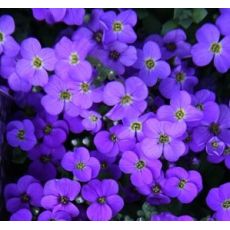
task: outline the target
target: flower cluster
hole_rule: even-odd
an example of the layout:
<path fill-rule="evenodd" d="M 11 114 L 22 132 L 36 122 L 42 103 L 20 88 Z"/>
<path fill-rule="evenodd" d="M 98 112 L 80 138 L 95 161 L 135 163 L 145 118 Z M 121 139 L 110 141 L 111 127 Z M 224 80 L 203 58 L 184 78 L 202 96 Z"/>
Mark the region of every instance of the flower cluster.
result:
<path fill-rule="evenodd" d="M 200 218 L 181 208 L 182 204 L 188 206 L 207 197 L 203 208 L 207 210 L 202 218 L 217 220 L 230 220 L 230 182 L 221 180 L 214 186 L 210 186 L 202 165 L 211 165 L 225 163 L 226 168 L 230 170 L 230 115 L 229 98 L 221 101 L 215 89 L 207 85 L 210 78 L 203 70 L 207 65 L 218 74 L 226 73 L 230 68 L 230 29 L 228 25 L 230 18 L 230 12 L 223 10 L 215 22 L 200 25 L 195 34 L 196 42 L 191 43 L 183 29 L 173 29 L 163 35 L 155 34 L 141 40 L 135 28 L 138 21 L 138 16 L 135 10 L 69 9 L 33 9 L 32 13 L 38 24 L 47 23 L 53 26 L 63 22 L 65 27 L 71 26 L 71 30 L 61 30 L 51 46 L 42 43 L 39 39 L 32 36 L 18 42 L 12 36 L 15 29 L 14 19 L 8 15 L 0 16 L 0 70 L 1 80 L 15 99 L 17 111 L 7 125 L 5 136 L 11 152 L 26 156 L 18 176 L 14 175 L 14 179 L 4 186 L 4 194 L 5 206 L 10 220 L 94 220 L 98 221 L 123 219 L 130 205 L 138 206 L 138 210 L 143 203 L 155 208 L 147 220 L 195 220 Z M 170 206 L 180 206 L 180 213 L 174 213 Z"/>

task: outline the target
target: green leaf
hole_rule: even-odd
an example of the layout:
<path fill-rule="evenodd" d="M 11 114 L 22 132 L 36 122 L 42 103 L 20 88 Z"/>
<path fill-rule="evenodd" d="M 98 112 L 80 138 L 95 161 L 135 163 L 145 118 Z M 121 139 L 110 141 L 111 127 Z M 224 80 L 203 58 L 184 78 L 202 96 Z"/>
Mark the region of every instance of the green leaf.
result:
<path fill-rule="evenodd" d="M 15 148 L 13 151 L 12 156 L 12 162 L 16 164 L 22 164 L 26 161 L 27 157 L 27 153 L 23 151 L 19 148 Z"/>
<path fill-rule="evenodd" d="M 192 23 L 192 19 L 190 18 L 186 18 L 188 19 L 181 20 L 178 24 L 182 26 L 184 29 L 188 29 L 191 25 Z"/>
<path fill-rule="evenodd" d="M 141 20 L 149 16 L 149 12 L 145 9 L 136 9 L 137 15 L 138 15 L 138 19 Z"/>
<path fill-rule="evenodd" d="M 193 15 L 192 13 L 193 22 L 198 24 L 199 23 L 207 16 L 207 11 L 206 9 L 198 8 L 197 9 L 193 9 Z"/>
<path fill-rule="evenodd" d="M 174 19 L 180 21 L 181 19 L 185 19 L 191 17 L 192 14 L 191 9 L 175 9 L 174 12 Z"/>
<path fill-rule="evenodd" d="M 163 25 L 161 33 L 164 35 L 165 34 L 169 31 L 176 28 L 178 26 L 176 22 L 173 20 L 171 20 L 167 22 Z"/>
<path fill-rule="evenodd" d="M 176 23 L 186 29 L 188 29 L 192 23 L 193 22 L 192 17 L 192 9 L 175 9 L 174 12 L 174 20 L 178 22 Z"/>

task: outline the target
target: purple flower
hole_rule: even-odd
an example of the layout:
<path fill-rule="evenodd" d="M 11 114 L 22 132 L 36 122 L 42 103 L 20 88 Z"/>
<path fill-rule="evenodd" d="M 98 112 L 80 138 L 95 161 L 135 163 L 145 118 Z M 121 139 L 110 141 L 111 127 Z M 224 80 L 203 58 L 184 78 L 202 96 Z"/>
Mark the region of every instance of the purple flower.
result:
<path fill-rule="evenodd" d="M 49 147 L 43 144 L 39 144 L 41 145 L 38 145 L 30 151 L 29 151 L 28 155 L 30 159 L 32 162 L 30 163 L 28 171 L 29 171 L 30 175 L 34 176 L 35 178 L 40 180 L 42 181 L 46 181 L 55 178 L 57 173 L 56 167 L 55 165 L 60 162 L 60 161 L 65 153 L 65 149 L 62 145 L 55 147 Z"/>
<path fill-rule="evenodd" d="M 106 46 L 102 49 L 95 49 L 93 53 L 92 51 L 92 56 L 93 56 L 97 58 L 106 66 L 110 68 L 119 74 L 124 74 L 125 70 L 125 67 L 129 67 L 133 65 L 136 62 L 137 58 L 137 52 L 135 47 L 133 46 L 128 46 L 127 44 L 117 41 L 114 42 Z"/>
<path fill-rule="evenodd" d="M 97 176 L 100 170 L 100 165 L 99 161 L 95 158 L 94 157 L 90 157 L 89 151 L 85 148 L 84 147 L 74 148 L 74 152 L 67 152 L 64 156 L 61 163 L 62 167 L 66 170 L 72 172 L 76 179 L 82 182 L 86 182 L 89 181 Z"/>
<path fill-rule="evenodd" d="M 126 10 L 120 13 L 121 14 L 116 15 L 114 11 L 110 11 L 103 14 L 100 18 L 105 27 L 104 36 L 104 41 L 105 43 L 109 43 L 117 40 L 126 43 L 134 43 L 137 37 L 132 27 L 134 27 L 137 21 L 137 16 L 135 11 L 131 10 Z"/>
<path fill-rule="evenodd" d="M 199 145 L 198 146 L 194 137 L 194 128 L 189 127 L 185 133 L 183 135 L 183 142 L 185 143 L 186 149 L 184 156 L 185 155 L 190 152 L 190 150 L 196 153 L 200 152 L 201 150 L 202 152 L 203 147 Z"/>
<path fill-rule="evenodd" d="M 216 22 L 215 22 L 218 28 L 222 35 L 230 35 L 230 29 L 228 25 L 229 25 L 230 21 L 230 16 L 229 12 L 227 13 L 221 13 L 221 14 L 216 20 Z"/>
<path fill-rule="evenodd" d="M 81 8 L 68 8 L 70 9 L 66 9 L 66 13 L 64 17 L 63 22 L 67 24 L 68 25 L 81 25 L 83 23 L 85 14 L 85 9 Z M 52 9 L 53 8 L 49 9 L 52 10 Z"/>
<path fill-rule="evenodd" d="M 191 46 L 190 44 L 186 42 L 187 37 L 186 36 L 185 32 L 181 29 L 175 29 L 166 33 L 163 38 L 157 35 L 151 37 L 149 40 L 156 41 L 154 42 L 158 43 L 161 49 L 163 58 L 167 60 L 173 57 L 185 58 L 186 57 L 190 56 L 190 52 Z"/>
<path fill-rule="evenodd" d="M 169 204 L 171 201 L 171 199 L 166 195 L 164 191 L 164 187 L 165 179 L 163 173 L 161 173 L 161 175 L 157 177 L 155 177 L 151 183 L 152 184 L 143 185 L 139 187 L 137 187 L 138 192 L 148 197 L 146 199 L 148 203 L 152 205 L 156 205 Z"/>
<path fill-rule="evenodd" d="M 85 13 L 85 10 L 81 8 L 72 8 L 68 9 L 64 8 L 47 8 L 49 9 L 41 8 L 34 8 L 33 11 L 33 15 L 36 19 L 40 21 L 45 20 L 48 24 L 52 24 L 63 21 L 65 23 L 68 25 L 81 25 L 83 22 L 84 17 Z"/>
<path fill-rule="evenodd" d="M 63 80 L 55 75 L 50 78 L 48 85 L 46 85 L 44 89 L 47 94 L 47 95 L 43 96 L 41 103 L 47 112 L 52 115 L 57 115 L 64 111 L 69 115 L 71 116 L 75 116 L 79 115 L 80 111 L 80 109 L 76 102 L 78 99 L 79 94 L 78 93 L 76 84 L 74 84 L 74 82 L 70 80 Z"/>
<path fill-rule="evenodd" d="M 22 208 L 24 209 L 21 209 L 16 212 L 12 215 L 11 214 L 10 221 L 31 221 L 32 219 L 32 212 L 31 214 L 30 210 L 26 209 Z"/>
<path fill-rule="evenodd" d="M 45 86 L 48 82 L 48 75 L 47 71 L 53 71 L 56 62 L 56 58 L 53 49 L 49 48 L 41 48 L 41 46 L 38 40 L 34 38 L 28 38 L 23 41 L 21 45 L 21 49 L 20 51 L 22 58 L 18 60 L 18 61 L 16 65 L 16 70 L 20 77 L 26 79 L 31 85 L 38 86 Z"/>
<path fill-rule="evenodd" d="M 195 141 L 197 145 L 204 149 L 207 143 L 212 137 L 216 136 L 222 141 L 226 144 L 230 144 L 230 129 L 229 131 L 230 125 L 230 110 L 228 106 L 224 105 L 220 105 L 218 110 L 214 109 L 210 111 L 210 118 L 207 120 L 202 121 L 200 125 L 194 129 L 193 136 Z"/>
<path fill-rule="evenodd" d="M 10 88 L 14 91 L 28 92 L 30 91 L 32 87 L 30 83 L 24 78 L 21 77 L 15 72 L 11 74 L 8 79 L 8 83 Z"/>
<path fill-rule="evenodd" d="M 73 42 L 66 37 L 64 37 L 56 44 L 55 48 L 55 52 L 58 60 L 56 63 L 55 68 L 56 75 L 61 76 L 63 78 L 67 78 L 70 71 L 75 71 L 76 75 L 80 76 L 84 75 L 89 76 L 92 70 L 92 68 L 89 62 L 85 61 L 85 59 L 89 51 L 90 44 L 89 43 L 87 39 L 80 39 L 77 41 Z"/>
<path fill-rule="evenodd" d="M 230 53 L 230 37 L 228 36 L 224 37 L 221 41 L 220 38 L 220 33 L 218 29 L 215 25 L 208 23 L 207 23 L 197 30 L 196 34 L 196 38 L 198 42 L 198 43 L 193 46 L 191 51 L 193 62 L 198 66 L 204 66 L 208 65 L 214 58 L 214 65 L 219 73 L 226 73 L 230 66 L 229 57 L 230 59 L 229 51 Z"/>
<path fill-rule="evenodd" d="M 155 214 L 151 216 L 151 220 L 154 221 L 191 221 L 195 220 L 190 216 L 186 215 L 184 215 L 178 217 L 174 215 L 169 212 L 163 212 L 159 214 Z"/>
<path fill-rule="evenodd" d="M 17 61 L 17 58 L 15 57 L 11 57 L 4 54 L 1 56 L 0 63 L 0 73 L 2 78 L 7 79 L 8 79 L 11 74 L 15 73 L 15 69 Z"/>
<path fill-rule="evenodd" d="M 4 15 L 0 17 L 0 54 L 4 53 L 7 56 L 14 57 L 18 54 L 20 47 L 11 35 L 14 31 L 15 30 L 15 26 L 14 19 L 9 15 Z"/>
<path fill-rule="evenodd" d="M 32 176 L 26 175 L 22 177 L 21 177 L 16 184 L 10 183 L 12 184 L 7 184 L 4 190 L 4 196 L 6 201 L 6 205 L 7 211 L 13 213 L 19 210 L 24 208 L 29 209 L 30 205 L 33 206 L 38 207 L 42 206 L 40 204 L 43 193 L 43 189 L 39 182 L 34 178 Z"/>
<path fill-rule="evenodd" d="M 43 211 L 38 217 L 38 221 L 53 221 L 51 220 L 60 221 L 70 221 L 72 219 L 70 214 L 67 212 L 63 211 L 59 211 L 53 212 L 46 210 L 47 211 Z"/>
<path fill-rule="evenodd" d="M 226 183 L 217 188 L 214 188 L 210 190 L 206 199 L 206 202 L 210 209 L 211 209 L 215 212 L 214 217 L 214 219 L 221 221 L 226 221 L 230 220 L 230 211 L 229 213 L 230 207 L 230 183 Z"/>
<path fill-rule="evenodd" d="M 82 118 L 79 116 L 74 117 L 70 116 L 65 113 L 64 115 L 64 119 L 68 124 L 69 126 L 69 130 L 73 133 L 77 134 L 83 132 L 85 128 L 84 127 L 82 124 Z"/>
<path fill-rule="evenodd" d="M 223 154 L 225 147 L 224 141 L 223 143 L 218 137 L 212 137 L 208 142 L 206 146 L 206 151 L 208 155 L 208 156 L 213 157 L 211 156 L 215 157 L 219 157 Z"/>
<path fill-rule="evenodd" d="M 88 108 L 92 107 L 93 103 L 98 103 L 102 101 L 102 87 L 97 87 L 96 89 L 93 85 L 92 80 L 93 82 L 92 76 L 92 72 L 82 73 L 78 75 L 75 71 L 71 71 L 69 75 L 70 77 L 73 81 L 74 91 L 74 95 L 73 102 L 78 106 L 79 106 L 84 109 L 90 109 Z"/>
<path fill-rule="evenodd" d="M 123 208 L 124 204 L 123 199 L 118 195 L 117 194 L 119 189 L 118 186 L 117 182 L 111 179 L 106 179 L 102 181 L 96 180 L 96 179 L 91 181 L 87 184 L 82 187 L 82 192 L 81 192 L 83 197 L 86 201 L 90 202 L 90 206 L 87 209 L 87 216 L 89 220 L 98 221 L 106 221 L 111 219 Z"/>
<path fill-rule="evenodd" d="M 124 118 L 122 121 L 125 128 L 124 132 L 127 132 L 127 136 L 131 136 L 139 141 L 140 141 L 144 138 L 143 127 L 144 124 L 146 120 L 150 119 L 148 118 L 152 118 L 156 115 L 154 113 L 150 112 L 138 117 L 128 118 Z"/>
<path fill-rule="evenodd" d="M 123 152 L 121 158 L 119 162 L 119 166 L 120 168 L 124 173 L 131 174 L 131 181 L 134 186 L 140 186 L 144 185 L 149 184 L 152 182 L 154 177 L 156 178 L 160 176 L 161 169 L 162 165 L 160 161 L 156 160 L 149 159 L 145 157 L 138 146 L 134 151 L 127 151 Z"/>
<path fill-rule="evenodd" d="M 23 150 L 27 151 L 32 149 L 35 145 L 37 142 L 34 132 L 34 126 L 32 122 L 30 120 L 26 119 L 21 122 L 22 121 L 11 121 L 7 126 L 7 135 L 6 133 L 7 142 L 13 147 L 19 147 Z"/>
<path fill-rule="evenodd" d="M 183 63 L 174 68 L 171 74 L 168 78 L 164 79 L 160 82 L 159 89 L 160 93 L 165 97 L 169 99 L 172 97 L 175 92 L 179 92 L 181 90 L 185 90 L 189 92 L 192 92 L 194 87 L 198 82 L 198 80 L 194 75 L 195 72 L 193 68 L 190 68 L 188 67 Z"/>
<path fill-rule="evenodd" d="M 66 178 L 63 178 L 58 180 L 56 179 L 51 180 L 46 183 L 44 187 L 44 195 L 41 201 L 41 204 L 43 208 L 50 210 L 54 213 L 58 211 L 63 211 L 68 213 L 73 217 L 77 216 L 79 214 L 79 210 L 78 209 L 72 202 L 76 198 L 80 191 L 80 184 L 76 181 L 71 180 Z"/>
<path fill-rule="evenodd" d="M 107 131 L 103 130 L 97 133 L 95 137 L 94 138 L 94 143 L 98 151 L 108 156 L 112 157 L 116 156 L 119 152 L 120 151 L 124 151 L 129 150 L 133 148 L 135 144 L 135 140 L 131 137 L 127 137 L 127 136 L 124 132 L 124 127 L 120 126 L 122 125 L 116 125 L 118 126 L 114 126 Z"/>
<path fill-rule="evenodd" d="M 198 109 L 203 112 L 203 118 L 201 122 L 203 121 L 206 122 L 213 121 L 213 117 L 216 117 L 216 113 L 217 115 L 219 112 L 219 107 L 217 103 L 215 103 L 215 94 L 211 91 L 204 89 L 198 91 L 193 95 L 192 96 L 192 104 Z M 198 123 L 200 123 L 199 121 Z"/>
<path fill-rule="evenodd" d="M 189 56 L 190 56 L 190 52 L 191 46 L 190 44 L 186 42 L 186 35 L 184 31 L 180 29 L 174 29 L 176 30 L 172 30 L 165 34 L 163 38 L 164 46 L 162 53 L 163 53 L 163 57 L 166 59 L 168 59 L 175 56 L 182 58 Z"/>
<path fill-rule="evenodd" d="M 34 120 L 34 124 L 36 128 L 36 132 L 35 132 L 38 139 L 42 139 L 44 144 L 51 147 L 55 147 L 59 146 L 64 143 L 67 137 L 68 131 L 68 126 L 66 122 L 62 120 L 58 120 L 58 117 L 49 115 L 49 114 L 44 113 L 42 114 L 37 116 Z"/>
<path fill-rule="evenodd" d="M 15 97 L 14 98 L 16 103 L 18 107 L 24 111 L 25 115 L 30 116 L 35 116 L 36 113 L 44 110 L 41 104 L 41 99 L 43 95 L 41 93 L 35 92 L 37 93 L 30 91 L 32 92 L 27 93 L 19 92 L 20 93 L 15 93 Z"/>
<path fill-rule="evenodd" d="M 148 90 L 146 86 L 143 81 L 136 77 L 130 77 L 125 81 L 124 86 L 122 83 L 115 81 L 111 82 L 106 85 L 104 89 L 103 100 L 105 104 L 111 106 L 115 106 L 105 115 L 108 117 L 113 120 L 119 120 L 124 118 L 125 117 L 129 118 L 136 117 L 142 113 L 146 108 L 147 104 L 145 100 L 148 94 Z"/>
<path fill-rule="evenodd" d="M 159 108 L 157 112 L 157 117 L 161 120 L 165 120 L 169 121 L 174 122 L 174 128 L 180 130 L 181 132 L 185 132 L 187 127 L 187 123 L 190 122 L 200 121 L 203 117 L 203 115 L 202 111 L 198 110 L 194 107 L 191 104 L 191 96 L 185 91 L 181 91 L 178 93 L 174 93 L 170 101 L 170 105 L 164 105 Z"/>
<path fill-rule="evenodd" d="M 100 130 L 102 126 L 101 115 L 98 113 L 94 111 L 83 111 L 81 114 L 82 118 L 83 116 L 82 124 L 85 129 L 85 130 L 95 132 L 95 133 L 99 131 Z"/>
<path fill-rule="evenodd" d="M 88 27 L 81 27 L 73 34 L 72 39 L 74 40 L 78 40 L 78 39 L 83 37 L 87 39 L 91 43 L 92 49 L 92 53 L 94 49 L 97 48 L 101 47 L 103 44 L 104 27 L 101 22 L 100 19 L 101 15 L 103 14 L 103 10 L 101 9 L 92 9 L 90 20 L 86 26 Z"/>
<path fill-rule="evenodd" d="M 171 70 L 169 64 L 166 62 L 161 60 L 161 52 L 159 47 L 157 43 L 150 41 L 146 43 L 145 43 L 143 47 L 143 50 L 138 50 L 137 54 L 138 58 L 136 64 L 135 62 L 135 67 L 140 70 L 139 72 L 139 76 L 146 84 L 146 85 L 151 87 L 157 83 L 158 78 L 161 79 L 167 78 L 169 75 Z"/>
<path fill-rule="evenodd" d="M 227 145 L 224 151 L 223 158 L 224 156 L 225 165 L 229 170 L 230 168 L 230 145 Z"/>
<path fill-rule="evenodd" d="M 104 155 L 97 151 L 92 151 L 90 154 L 98 160 L 99 160 L 100 164 L 100 172 L 99 176 L 102 176 L 99 178 L 111 178 L 117 180 L 121 177 L 121 173 L 122 174 L 118 164 L 116 162 L 116 156 L 114 157 L 112 157 Z"/>
<path fill-rule="evenodd" d="M 141 143 L 141 148 L 144 154 L 148 157 L 152 159 L 156 159 L 160 158 L 163 153 L 165 159 L 172 162 L 176 161 L 184 154 L 185 150 L 185 146 L 183 142 L 180 138 L 182 136 L 182 132 L 179 130 L 174 128 L 174 127 L 173 123 L 166 121 L 157 121 L 159 120 L 153 118 L 146 121 L 143 128 L 145 137 Z"/>
<path fill-rule="evenodd" d="M 35 19 L 39 21 L 46 20 L 46 21 L 48 24 L 52 24 L 56 22 L 60 22 L 63 18 L 66 12 L 66 9 L 64 8 L 59 8 L 61 9 L 55 8 L 50 9 L 46 8 L 34 8 L 33 10 L 32 8 L 33 15 L 35 18 Z"/>
<path fill-rule="evenodd" d="M 166 173 L 166 180 L 164 186 L 164 188 L 165 194 L 173 198 L 177 198 L 181 203 L 191 203 L 202 189 L 202 178 L 200 174 L 196 171 L 192 170 L 187 172 L 186 170 L 180 167 L 174 167 L 169 169 L 168 169 Z"/>

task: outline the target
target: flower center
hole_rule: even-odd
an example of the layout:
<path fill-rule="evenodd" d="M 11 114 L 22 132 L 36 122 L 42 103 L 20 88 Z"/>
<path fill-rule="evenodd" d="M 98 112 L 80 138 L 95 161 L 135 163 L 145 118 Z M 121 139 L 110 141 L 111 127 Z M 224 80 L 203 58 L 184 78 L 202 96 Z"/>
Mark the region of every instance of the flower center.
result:
<path fill-rule="evenodd" d="M 145 167 L 145 162 L 141 160 L 136 163 L 136 167 L 137 169 L 141 169 Z"/>
<path fill-rule="evenodd" d="M 153 69 L 155 65 L 155 61 L 154 60 L 150 58 L 149 60 L 148 58 L 145 62 L 146 67 L 149 69 Z"/>
<path fill-rule="evenodd" d="M 178 185 L 178 187 L 182 189 L 182 187 L 183 189 L 186 184 L 188 182 L 184 179 L 180 180 L 180 181 Z"/>
<path fill-rule="evenodd" d="M 79 162 L 78 164 L 77 162 L 76 168 L 80 170 L 84 169 L 85 168 L 85 164 L 81 162 Z"/>
<path fill-rule="evenodd" d="M 223 207 L 227 209 L 230 208 L 230 200 L 225 200 L 222 205 Z"/>
<path fill-rule="evenodd" d="M 97 43 L 102 43 L 103 34 L 102 31 L 98 31 L 94 33 L 94 41 L 95 39 Z"/>
<path fill-rule="evenodd" d="M 33 59 L 33 66 L 38 69 L 40 69 L 43 65 L 43 61 L 40 59 L 42 58 L 36 57 Z"/>
<path fill-rule="evenodd" d="M 28 203 L 30 201 L 30 197 L 26 194 L 23 194 L 21 197 L 21 201 L 24 203 Z"/>
<path fill-rule="evenodd" d="M 185 79 L 185 73 L 181 71 L 182 72 L 178 72 L 176 75 L 176 81 L 179 82 L 183 82 Z"/>
<path fill-rule="evenodd" d="M 97 200 L 98 203 L 101 204 L 105 204 L 106 202 L 106 198 L 104 197 L 99 197 Z"/>
<path fill-rule="evenodd" d="M 110 139 L 112 142 L 116 142 L 117 140 L 117 138 L 115 134 L 111 134 L 110 137 Z"/>
<path fill-rule="evenodd" d="M 109 52 L 109 58 L 115 61 L 117 61 L 119 59 L 120 55 L 120 53 L 115 50 L 113 50 Z"/>
<path fill-rule="evenodd" d="M 139 122 L 133 122 L 131 125 L 131 129 L 134 131 L 140 131 L 142 128 L 142 124 Z"/>
<path fill-rule="evenodd" d="M 93 123 L 94 122 L 98 121 L 98 117 L 94 115 L 90 115 L 90 119 Z"/>
<path fill-rule="evenodd" d="M 52 129 L 52 128 L 51 124 L 47 124 L 44 129 L 44 133 L 48 135 L 49 134 L 51 133 Z"/>
<path fill-rule="evenodd" d="M 191 142 L 192 141 L 192 137 L 193 136 L 189 135 L 185 138 L 184 142 L 187 143 Z"/>
<path fill-rule="evenodd" d="M 70 64 L 75 65 L 79 63 L 79 58 L 77 54 L 78 53 L 71 53 L 69 60 L 70 58 Z"/>
<path fill-rule="evenodd" d="M 60 196 L 59 198 L 59 202 L 64 205 L 68 204 L 69 202 L 69 198 L 65 196 Z"/>
<path fill-rule="evenodd" d="M 108 168 L 108 164 L 105 162 L 101 162 L 101 168 L 104 169 Z"/>
<path fill-rule="evenodd" d="M 161 189 L 159 185 L 154 185 L 152 188 L 152 192 L 156 194 L 159 194 L 161 190 Z"/>
<path fill-rule="evenodd" d="M 122 22 L 118 21 L 115 21 L 113 24 L 113 31 L 118 32 L 122 31 L 123 27 L 123 26 Z"/>
<path fill-rule="evenodd" d="M 1 44 L 4 40 L 4 35 L 1 31 L 0 33 L 0 42 Z"/>
<path fill-rule="evenodd" d="M 25 136 L 25 131 L 23 130 L 18 130 L 18 134 L 17 135 L 18 139 L 23 140 L 24 140 Z"/>
<path fill-rule="evenodd" d="M 169 136 L 165 134 L 161 134 L 159 138 L 159 142 L 162 144 L 168 143 L 169 141 Z"/>
<path fill-rule="evenodd" d="M 81 90 L 85 93 L 87 93 L 89 90 L 89 84 L 85 82 L 84 82 L 80 84 Z"/>
<path fill-rule="evenodd" d="M 209 129 L 212 134 L 216 135 L 220 134 L 220 128 L 218 124 L 213 122 L 213 124 L 212 122 Z"/>
<path fill-rule="evenodd" d="M 218 148 L 219 145 L 217 141 L 213 141 L 212 140 L 211 145 L 214 149 Z"/>
<path fill-rule="evenodd" d="M 70 92 L 66 90 L 67 91 L 62 91 L 60 94 L 60 96 L 61 100 L 68 101 L 71 99 L 71 93 Z"/>
<path fill-rule="evenodd" d="M 51 160 L 51 156 L 47 155 L 43 155 L 40 157 L 40 161 L 43 163 L 49 163 Z"/>
<path fill-rule="evenodd" d="M 175 115 L 178 120 L 182 120 L 183 119 L 185 115 L 185 111 L 182 109 L 180 109 L 176 111 Z"/>
<path fill-rule="evenodd" d="M 210 50 L 211 48 L 211 50 L 214 54 L 218 54 L 221 53 L 222 49 L 222 47 L 221 43 L 213 43 L 211 46 Z"/>
<path fill-rule="evenodd" d="M 126 95 L 122 97 L 121 100 L 121 104 L 124 105 L 130 105 L 132 102 L 132 98 L 130 97 L 132 96 Z"/>
<path fill-rule="evenodd" d="M 202 111 L 204 110 L 204 105 L 200 103 L 199 102 L 196 106 L 196 108 Z"/>
<path fill-rule="evenodd" d="M 175 51 L 177 47 L 175 43 L 173 42 L 169 42 L 171 43 L 167 43 L 166 46 L 167 50 L 172 52 Z"/>

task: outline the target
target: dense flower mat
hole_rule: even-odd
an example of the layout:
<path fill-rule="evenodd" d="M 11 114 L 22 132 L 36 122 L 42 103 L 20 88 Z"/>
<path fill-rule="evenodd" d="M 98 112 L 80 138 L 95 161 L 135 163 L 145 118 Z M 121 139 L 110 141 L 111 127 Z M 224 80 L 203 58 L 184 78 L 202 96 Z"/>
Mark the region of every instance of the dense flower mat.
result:
<path fill-rule="evenodd" d="M 230 220 L 230 110 L 229 106 L 230 84 L 229 70 L 230 66 L 230 9 L 213 10 L 197 9 L 154 10 L 136 9 L 109 10 L 95 9 L 34 9 L 13 11 L 1 10 L 0 23 L 0 62 L 1 88 L 13 96 L 17 105 L 11 120 L 8 122 L 5 137 L 10 149 L 7 153 L 6 179 L 7 183 L 4 188 L 5 211 L 1 218 L 12 220 Z M 167 10 L 169 18 L 162 18 Z"/>

